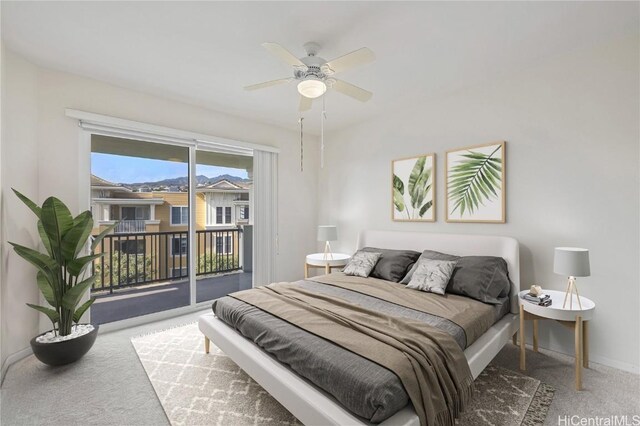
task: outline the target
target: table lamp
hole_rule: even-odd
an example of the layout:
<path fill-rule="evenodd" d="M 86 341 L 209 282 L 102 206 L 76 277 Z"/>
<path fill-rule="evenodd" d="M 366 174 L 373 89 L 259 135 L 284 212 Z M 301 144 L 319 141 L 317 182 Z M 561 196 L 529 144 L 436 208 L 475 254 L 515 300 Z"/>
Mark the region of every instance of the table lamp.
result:
<path fill-rule="evenodd" d="M 554 257 L 554 272 L 558 274 L 568 276 L 568 282 L 563 305 L 564 310 L 568 297 L 570 301 L 570 309 L 572 309 L 572 293 L 575 291 L 580 309 L 582 310 L 580 299 L 576 283 L 576 277 L 585 277 L 590 275 L 589 250 L 584 248 L 564 247 L 556 247 Z"/>
<path fill-rule="evenodd" d="M 331 250 L 330 241 L 334 241 L 337 240 L 337 227 L 332 225 L 324 225 L 318 226 L 317 241 L 325 241 L 325 248 L 324 253 L 323 260 L 327 260 L 329 259 L 333 260 L 333 256 Z"/>

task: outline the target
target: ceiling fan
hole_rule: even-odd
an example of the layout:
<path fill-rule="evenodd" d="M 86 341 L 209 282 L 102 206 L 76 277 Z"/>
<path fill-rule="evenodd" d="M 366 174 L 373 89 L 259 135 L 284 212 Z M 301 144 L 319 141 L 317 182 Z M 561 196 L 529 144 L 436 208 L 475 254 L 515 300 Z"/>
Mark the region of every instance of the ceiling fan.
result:
<path fill-rule="evenodd" d="M 374 93 L 333 77 L 336 74 L 373 61 L 375 57 L 374 53 L 368 48 L 364 47 L 330 61 L 326 60 L 316 55 L 321 46 L 314 42 L 305 43 L 303 47 L 307 53 L 306 57 L 298 58 L 278 43 L 266 42 L 261 45 L 275 56 L 289 65 L 293 67 L 293 77 L 284 78 L 247 86 L 245 90 L 255 90 L 295 81 L 297 81 L 297 89 L 301 96 L 299 110 L 304 111 L 311 109 L 313 99 L 321 96 L 330 88 L 360 101 L 365 102 L 371 98 Z"/>

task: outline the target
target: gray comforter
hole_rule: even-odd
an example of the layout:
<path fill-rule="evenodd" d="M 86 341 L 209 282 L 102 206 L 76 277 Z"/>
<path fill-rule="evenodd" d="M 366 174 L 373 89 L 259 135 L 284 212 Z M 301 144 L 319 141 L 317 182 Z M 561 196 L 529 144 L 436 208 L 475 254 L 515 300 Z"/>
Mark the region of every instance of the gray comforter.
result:
<path fill-rule="evenodd" d="M 375 363 L 244 302 L 230 297 L 224 297 L 214 302 L 213 309 L 216 316 L 296 372 L 330 394 L 350 411 L 368 421 L 378 423 L 388 418 L 408 404 L 409 398 L 399 378 L 389 370 Z M 447 332 L 463 350 L 473 342 L 468 342 L 464 330 L 452 321 L 433 315 L 418 311 L 357 292 L 313 281 L 298 281 L 298 285 L 310 291 L 342 298 L 352 303 L 374 309 L 392 316 L 404 317 L 423 322 Z M 508 311 L 508 306 L 501 306 L 496 309 L 496 321 Z"/>

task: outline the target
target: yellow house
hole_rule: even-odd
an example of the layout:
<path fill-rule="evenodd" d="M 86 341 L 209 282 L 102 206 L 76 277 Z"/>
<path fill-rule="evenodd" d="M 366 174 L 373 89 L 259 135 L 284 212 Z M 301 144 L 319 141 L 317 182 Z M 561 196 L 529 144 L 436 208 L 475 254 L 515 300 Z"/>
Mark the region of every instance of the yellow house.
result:
<path fill-rule="evenodd" d="M 99 275 L 97 287 L 134 285 L 188 277 L 188 243 L 189 201 L 188 192 L 166 191 L 134 192 L 123 186 L 92 175 L 92 201 L 91 206 L 95 225 L 92 234 L 96 235 L 109 225 L 119 222 L 113 232 L 104 239 L 97 251 L 109 253 L 101 259 L 95 271 Z M 199 186 L 196 190 L 196 268 L 198 275 L 238 270 L 241 265 L 242 225 L 251 225 L 250 208 L 251 184 L 222 180 L 210 185 Z"/>

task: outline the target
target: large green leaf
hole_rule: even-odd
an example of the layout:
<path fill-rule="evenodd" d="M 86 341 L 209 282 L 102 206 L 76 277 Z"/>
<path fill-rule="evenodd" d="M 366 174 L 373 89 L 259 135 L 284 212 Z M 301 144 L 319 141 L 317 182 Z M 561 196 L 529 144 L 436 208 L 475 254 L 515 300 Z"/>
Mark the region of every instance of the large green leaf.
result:
<path fill-rule="evenodd" d="M 399 195 L 404 195 L 404 184 L 402 180 L 396 175 L 394 173 L 393 178 L 393 188 L 397 190 L 401 194 Z"/>
<path fill-rule="evenodd" d="M 19 198 L 21 200 L 31 209 L 38 218 L 40 218 L 41 214 L 41 208 L 35 203 L 18 191 L 12 188 L 13 191 Z"/>
<path fill-rule="evenodd" d="M 411 193 L 412 200 L 411 200 L 413 208 L 418 208 L 421 206 L 427 195 L 431 186 L 429 183 L 430 173 L 430 169 L 424 169 L 414 187 L 414 191 Z"/>
<path fill-rule="evenodd" d="M 53 256 L 53 252 L 52 250 L 50 241 L 48 236 L 45 230 L 41 220 L 38 220 L 37 226 L 40 237 L 43 244 L 50 256 Z"/>
<path fill-rule="evenodd" d="M 466 211 L 471 214 L 487 201 L 494 199 L 498 195 L 498 191 L 501 187 L 502 179 L 501 175 L 502 169 L 501 158 L 493 157 L 500 152 L 501 144 L 490 154 L 472 151 L 460 155 L 465 158 L 451 168 L 448 178 L 448 198 L 453 204 L 452 213 L 459 209 L 462 217 Z"/>
<path fill-rule="evenodd" d="M 93 227 L 93 220 L 90 211 L 85 211 L 73 219 L 73 225 L 63 237 L 62 242 L 61 251 L 64 259 L 68 262 L 75 258 L 85 245 Z"/>
<path fill-rule="evenodd" d="M 70 275 L 74 276 L 78 276 L 82 273 L 84 269 L 90 262 L 103 256 L 104 256 L 104 253 L 100 253 L 98 254 L 90 255 L 78 258 L 75 259 L 67 263 L 67 271 Z"/>
<path fill-rule="evenodd" d="M 420 157 L 416 162 L 409 177 L 408 190 L 411 200 L 411 204 L 414 209 L 419 209 L 422 205 L 428 193 L 431 169 L 426 167 L 425 168 L 427 156 L 423 157 Z"/>
<path fill-rule="evenodd" d="M 420 208 L 419 212 L 419 216 L 422 217 L 423 217 L 426 212 L 432 207 L 433 201 L 431 200 L 427 202 Z"/>
<path fill-rule="evenodd" d="M 75 311 L 77 305 L 81 299 L 83 295 L 87 290 L 96 280 L 97 276 L 92 276 L 68 289 L 64 295 L 61 304 L 63 308 L 68 310 Z"/>
<path fill-rule="evenodd" d="M 416 187 L 419 186 L 419 181 L 423 178 L 423 174 L 424 168 L 426 161 L 426 157 L 420 157 L 416 162 L 409 177 L 408 184 L 408 191 L 410 196 L 414 199 L 414 192 L 416 191 Z M 413 207 L 416 207 L 416 205 L 412 202 Z"/>
<path fill-rule="evenodd" d="M 92 252 L 100 243 L 106 235 L 107 235 L 118 225 L 119 221 L 118 221 L 111 225 L 110 225 L 103 230 L 98 236 L 96 236 L 92 242 L 91 247 Z"/>
<path fill-rule="evenodd" d="M 393 188 L 393 200 L 395 207 L 399 212 L 403 212 L 405 209 L 405 205 L 403 196 L 397 188 Z"/>
<path fill-rule="evenodd" d="M 54 273 L 58 265 L 55 260 L 48 256 L 37 251 L 21 245 L 15 243 L 9 242 L 13 247 L 14 251 L 20 256 L 35 266 L 41 271 L 47 275 Z"/>
<path fill-rule="evenodd" d="M 54 197 L 50 197 L 45 200 L 42 207 L 41 218 L 45 230 L 50 240 L 53 256 L 60 261 L 62 260 L 61 246 L 63 237 L 73 227 L 73 218 L 69 210 L 63 202 Z"/>
<path fill-rule="evenodd" d="M 45 314 L 46 314 L 54 325 L 58 322 L 60 318 L 58 312 L 52 309 L 41 306 L 28 303 L 27 302 L 27 306 L 28 306 Z"/>
<path fill-rule="evenodd" d="M 86 311 L 93 303 L 97 299 L 93 298 L 92 298 L 88 300 L 83 304 L 74 312 L 73 317 L 73 321 L 77 324 L 80 320 L 82 316 Z"/>
<path fill-rule="evenodd" d="M 56 292 L 52 285 L 49 281 L 44 273 L 38 270 L 37 277 L 37 284 L 42 294 L 45 299 L 51 306 L 56 307 L 58 306 L 55 296 Z"/>
<path fill-rule="evenodd" d="M 410 175 L 408 189 L 411 200 L 411 204 L 414 209 L 419 209 L 423 204 L 428 194 L 430 187 L 431 168 L 425 167 L 427 157 L 420 157 L 416 162 Z"/>

